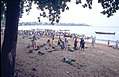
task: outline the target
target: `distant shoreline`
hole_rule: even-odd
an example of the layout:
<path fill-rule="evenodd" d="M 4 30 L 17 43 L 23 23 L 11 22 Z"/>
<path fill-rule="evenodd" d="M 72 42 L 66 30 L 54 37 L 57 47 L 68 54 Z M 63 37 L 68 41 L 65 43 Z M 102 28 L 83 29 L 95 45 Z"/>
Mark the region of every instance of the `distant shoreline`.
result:
<path fill-rule="evenodd" d="M 55 26 L 55 25 L 58 26 L 92 26 L 84 23 L 54 23 L 54 25 L 52 25 L 51 23 L 43 22 L 19 22 L 19 26 L 20 26 L 33 25 L 31 26 L 36 25 L 46 25 L 44 26 L 50 25 Z"/>

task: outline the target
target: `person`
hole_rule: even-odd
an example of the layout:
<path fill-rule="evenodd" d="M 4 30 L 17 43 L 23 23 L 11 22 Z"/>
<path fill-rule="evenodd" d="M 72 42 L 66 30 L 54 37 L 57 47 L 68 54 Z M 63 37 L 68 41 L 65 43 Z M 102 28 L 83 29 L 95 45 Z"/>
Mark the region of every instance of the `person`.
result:
<path fill-rule="evenodd" d="M 67 48 L 68 44 L 68 42 L 67 38 L 65 38 L 64 43 L 65 48 Z"/>
<path fill-rule="evenodd" d="M 33 35 L 32 40 L 31 41 L 33 49 L 37 48 L 36 47 L 36 41 L 34 40 L 37 40 L 34 34 Z"/>
<path fill-rule="evenodd" d="M 93 37 L 92 40 L 92 46 L 94 46 L 95 40 L 96 37 Z"/>
<path fill-rule="evenodd" d="M 108 47 L 110 44 L 110 40 L 108 40 Z"/>
<path fill-rule="evenodd" d="M 76 51 L 77 47 L 77 42 L 78 44 L 77 38 L 75 38 L 74 43 L 74 48 Z"/>
<path fill-rule="evenodd" d="M 60 39 L 58 39 L 57 46 L 60 46 Z"/>
<path fill-rule="evenodd" d="M 36 43 L 35 40 L 32 39 L 31 41 L 33 49 L 37 48 L 36 47 Z"/>
<path fill-rule="evenodd" d="M 64 41 L 60 39 L 61 45 L 60 43 L 61 49 L 64 49 L 65 48 Z"/>
<path fill-rule="evenodd" d="M 82 41 L 82 46 L 81 51 L 83 49 L 84 51 L 85 45 L 84 38 Z"/>
<path fill-rule="evenodd" d="M 51 44 L 50 43 L 50 39 L 47 40 L 47 45 L 50 46 Z"/>
<path fill-rule="evenodd" d="M 81 38 L 80 45 L 80 46 L 81 51 L 83 49 L 84 51 L 85 43 L 83 38 Z"/>
<path fill-rule="evenodd" d="M 52 47 L 56 46 L 55 45 L 55 41 L 53 36 L 52 41 Z"/>
<path fill-rule="evenodd" d="M 116 47 L 118 50 L 118 45 L 119 41 L 117 39 L 116 43 Z"/>

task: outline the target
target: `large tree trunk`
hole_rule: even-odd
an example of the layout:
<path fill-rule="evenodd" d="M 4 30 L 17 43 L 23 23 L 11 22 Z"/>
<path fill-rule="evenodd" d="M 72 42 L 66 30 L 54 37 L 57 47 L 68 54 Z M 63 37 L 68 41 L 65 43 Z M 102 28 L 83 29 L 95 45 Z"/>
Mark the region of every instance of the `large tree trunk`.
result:
<path fill-rule="evenodd" d="M 14 75 L 15 60 L 16 52 L 17 37 L 18 25 L 19 20 L 20 4 L 20 0 L 8 0 L 6 1 L 7 3 L 7 8 L 6 15 L 6 19 L 5 32 L 4 39 L 2 47 L 1 62 L 1 75 L 2 73 L 1 77 L 13 77 Z"/>

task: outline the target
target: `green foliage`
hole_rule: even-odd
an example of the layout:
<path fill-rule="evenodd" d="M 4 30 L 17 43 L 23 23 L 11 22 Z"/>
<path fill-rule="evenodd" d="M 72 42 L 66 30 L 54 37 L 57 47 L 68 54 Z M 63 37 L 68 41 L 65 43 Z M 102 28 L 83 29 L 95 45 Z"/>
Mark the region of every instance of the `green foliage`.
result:
<path fill-rule="evenodd" d="M 100 2 L 103 8 L 104 9 L 101 13 L 105 15 L 106 13 L 107 15 L 107 17 L 113 16 L 114 12 L 115 14 L 118 9 L 119 11 L 119 0 L 98 0 L 99 4 Z"/>
<path fill-rule="evenodd" d="M 114 12 L 115 14 L 118 9 L 119 11 L 119 0 L 98 0 L 98 3 L 100 3 L 104 10 L 101 12 L 102 14 L 107 15 L 107 17 L 113 16 Z M 82 5 L 84 8 L 87 7 L 91 9 L 92 9 L 92 4 L 93 0 L 86 0 L 86 3 Z M 81 0 L 76 0 L 76 4 L 77 4 L 81 3 Z"/>
<path fill-rule="evenodd" d="M 37 9 L 42 11 L 41 12 L 40 14 L 39 12 L 39 16 L 38 18 L 39 22 L 41 21 L 40 18 L 42 17 L 49 18 L 49 20 L 51 23 L 52 25 L 55 21 L 56 22 L 58 23 L 61 17 L 60 16 L 61 13 L 67 10 L 69 10 L 69 8 L 67 4 L 67 2 L 71 2 L 71 0 L 21 0 L 20 7 L 21 8 L 20 13 L 20 17 L 22 17 L 22 13 L 24 13 L 24 8 L 25 10 L 29 15 L 29 13 L 32 8 L 31 5 L 32 7 L 32 3 L 36 4 L 38 5 Z M 99 2 L 102 6 L 104 10 L 101 12 L 102 14 L 107 15 L 107 17 L 113 16 L 114 12 L 115 14 L 118 9 L 119 11 L 119 0 L 98 0 L 98 4 Z M 83 5 L 82 2 L 83 1 L 85 0 L 76 0 L 76 4 L 82 4 L 82 5 L 85 9 L 86 7 L 90 9 L 92 9 L 92 4 L 93 0 L 86 0 L 86 1 Z M 2 18 L 3 14 L 5 14 L 6 7 L 5 4 L 6 4 L 5 0 L 1 0 L 1 16 Z M 46 11 L 50 12 L 47 14 Z"/>

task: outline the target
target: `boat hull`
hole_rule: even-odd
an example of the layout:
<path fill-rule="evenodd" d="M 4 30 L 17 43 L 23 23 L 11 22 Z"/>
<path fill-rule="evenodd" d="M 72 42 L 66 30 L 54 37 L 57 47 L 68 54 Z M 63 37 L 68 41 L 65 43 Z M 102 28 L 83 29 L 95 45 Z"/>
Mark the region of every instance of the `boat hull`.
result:
<path fill-rule="evenodd" d="M 112 32 L 94 32 L 97 34 L 104 34 L 115 35 L 115 32 L 111 33 Z"/>

